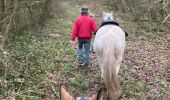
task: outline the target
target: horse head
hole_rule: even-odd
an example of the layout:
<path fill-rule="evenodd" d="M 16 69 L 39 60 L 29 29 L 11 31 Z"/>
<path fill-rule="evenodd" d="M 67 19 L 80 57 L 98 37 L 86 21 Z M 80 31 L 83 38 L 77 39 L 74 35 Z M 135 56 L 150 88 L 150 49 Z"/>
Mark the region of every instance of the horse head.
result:
<path fill-rule="evenodd" d="M 114 21 L 113 14 L 113 12 L 110 13 L 106 12 L 108 13 L 104 12 L 103 13 L 103 21 Z"/>
<path fill-rule="evenodd" d="M 102 100 L 102 95 L 101 94 L 102 90 L 100 89 L 96 94 L 91 96 L 91 97 L 84 96 L 74 97 L 69 94 L 64 88 L 62 85 L 60 88 L 60 100 Z"/>

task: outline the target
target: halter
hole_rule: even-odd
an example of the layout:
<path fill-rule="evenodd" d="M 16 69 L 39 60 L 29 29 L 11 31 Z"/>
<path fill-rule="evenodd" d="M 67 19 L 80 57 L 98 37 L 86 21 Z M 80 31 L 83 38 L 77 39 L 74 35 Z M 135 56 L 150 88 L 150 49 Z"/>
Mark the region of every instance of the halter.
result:
<path fill-rule="evenodd" d="M 89 98 L 87 97 L 82 96 L 80 97 L 76 97 L 76 99 L 74 100 L 89 100 Z"/>

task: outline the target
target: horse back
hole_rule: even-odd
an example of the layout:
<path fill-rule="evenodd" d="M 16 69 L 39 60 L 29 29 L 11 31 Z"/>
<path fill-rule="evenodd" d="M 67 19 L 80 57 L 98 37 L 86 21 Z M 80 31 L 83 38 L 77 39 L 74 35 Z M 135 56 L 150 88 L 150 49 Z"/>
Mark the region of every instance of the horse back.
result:
<path fill-rule="evenodd" d="M 125 45 L 125 33 L 120 27 L 113 25 L 106 25 L 108 26 L 104 26 L 100 28 L 96 34 L 96 36 L 94 42 L 94 51 L 96 47 L 96 50 L 100 50 L 105 48 L 107 45 L 112 44 L 116 47 L 114 48 L 123 51 L 120 49 L 124 49 Z"/>

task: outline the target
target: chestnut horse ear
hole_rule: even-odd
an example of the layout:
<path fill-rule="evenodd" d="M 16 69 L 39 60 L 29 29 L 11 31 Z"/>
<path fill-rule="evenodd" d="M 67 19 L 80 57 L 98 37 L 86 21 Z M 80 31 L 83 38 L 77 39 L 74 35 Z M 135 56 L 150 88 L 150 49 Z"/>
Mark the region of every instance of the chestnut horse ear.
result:
<path fill-rule="evenodd" d="M 102 95 L 102 89 L 100 89 L 97 93 L 90 98 L 90 100 L 103 100 Z"/>
<path fill-rule="evenodd" d="M 62 85 L 60 87 L 60 100 L 74 100 L 72 96 L 66 91 Z"/>

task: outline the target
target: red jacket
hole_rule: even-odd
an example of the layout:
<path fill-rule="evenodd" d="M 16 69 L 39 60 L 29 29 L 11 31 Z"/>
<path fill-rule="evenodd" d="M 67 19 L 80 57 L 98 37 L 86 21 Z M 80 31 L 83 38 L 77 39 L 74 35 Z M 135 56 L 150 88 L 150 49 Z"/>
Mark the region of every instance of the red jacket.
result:
<path fill-rule="evenodd" d="M 92 37 L 92 32 L 95 32 L 97 30 L 97 26 L 95 20 L 91 17 L 86 14 L 83 14 L 77 18 L 74 24 L 72 35 L 71 40 L 74 41 L 75 41 L 75 38 L 78 37 L 78 39 L 91 39 Z"/>

